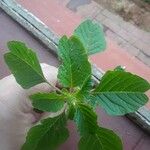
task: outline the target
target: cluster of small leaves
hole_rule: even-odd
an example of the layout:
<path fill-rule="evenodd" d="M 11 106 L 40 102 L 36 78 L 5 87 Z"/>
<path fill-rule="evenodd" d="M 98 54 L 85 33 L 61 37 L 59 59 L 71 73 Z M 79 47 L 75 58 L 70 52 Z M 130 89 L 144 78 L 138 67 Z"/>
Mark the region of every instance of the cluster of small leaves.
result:
<path fill-rule="evenodd" d="M 66 127 L 68 119 L 73 120 L 76 124 L 81 137 L 78 146 L 79 150 L 122 150 L 122 144 L 120 139 L 113 131 L 103 128 L 98 125 L 96 112 L 95 111 L 96 105 L 104 108 L 108 114 L 116 116 L 117 115 L 123 115 L 135 111 L 142 106 L 148 101 L 148 97 L 143 93 L 150 89 L 150 84 L 142 78 L 138 76 L 125 71 L 121 67 L 117 67 L 115 70 L 106 72 L 103 76 L 100 82 L 94 89 L 92 85 L 92 78 L 91 65 L 88 59 L 88 55 L 96 53 L 105 50 L 106 46 L 106 43 L 103 32 L 102 27 L 97 24 L 89 20 L 86 20 L 78 26 L 73 35 L 69 39 L 67 36 L 63 36 L 59 41 L 58 49 L 58 53 L 61 63 L 58 73 L 58 78 L 59 82 L 63 88 L 55 92 L 47 93 L 38 93 L 30 96 L 33 107 L 44 112 L 57 112 L 63 109 L 62 113 L 55 117 L 42 120 L 41 123 L 35 126 L 29 130 L 26 140 L 21 150 L 51 150 L 56 149 L 70 136 L 67 128 Z M 36 55 L 31 49 L 27 48 L 24 43 L 16 41 L 12 41 L 7 44 L 11 52 L 6 53 L 4 57 L 7 64 L 17 81 L 23 88 L 27 89 L 37 84 L 45 82 L 55 88 L 53 84 L 52 86 L 45 78 Z"/>

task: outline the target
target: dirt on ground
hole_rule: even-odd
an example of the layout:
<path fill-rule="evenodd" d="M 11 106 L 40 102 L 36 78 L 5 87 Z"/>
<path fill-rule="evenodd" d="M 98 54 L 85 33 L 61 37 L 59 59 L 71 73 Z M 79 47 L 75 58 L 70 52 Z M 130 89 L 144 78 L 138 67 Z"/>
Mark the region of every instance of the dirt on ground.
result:
<path fill-rule="evenodd" d="M 109 11 L 114 12 L 118 14 L 124 18 L 124 20 L 130 22 L 147 31 L 150 32 L 150 0 L 94 0 L 98 3 L 109 10 Z"/>

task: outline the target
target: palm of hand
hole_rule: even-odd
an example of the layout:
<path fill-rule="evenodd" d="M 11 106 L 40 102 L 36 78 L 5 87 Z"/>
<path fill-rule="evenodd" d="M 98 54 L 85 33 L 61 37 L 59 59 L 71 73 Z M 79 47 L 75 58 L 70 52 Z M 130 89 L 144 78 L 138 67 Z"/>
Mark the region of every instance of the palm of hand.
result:
<path fill-rule="evenodd" d="M 11 75 L 10 75 L 1 80 L 0 81 L 0 149 L 3 150 L 20 150 L 20 149 L 22 145 L 25 141 L 26 134 L 29 128 L 31 128 L 35 123 L 39 121 L 41 115 L 34 112 L 28 96 L 34 93 L 41 92 L 47 92 L 53 90 L 45 83 L 40 84 L 28 90 L 23 89 L 16 83 L 15 78 Z M 56 84 L 57 78 L 57 69 L 54 67 L 44 64 L 42 64 L 42 68 L 44 75 L 48 81 L 54 84 Z"/>

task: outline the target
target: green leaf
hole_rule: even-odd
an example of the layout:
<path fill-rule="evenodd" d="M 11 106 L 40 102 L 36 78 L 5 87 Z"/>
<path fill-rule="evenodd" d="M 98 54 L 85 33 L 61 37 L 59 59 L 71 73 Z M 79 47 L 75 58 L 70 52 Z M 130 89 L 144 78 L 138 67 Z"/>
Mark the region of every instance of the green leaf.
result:
<path fill-rule="evenodd" d="M 65 101 L 66 97 L 65 99 L 65 96 L 57 94 L 58 93 L 52 92 L 54 93 L 38 93 L 30 96 L 31 101 L 32 99 L 32 104 L 34 107 L 35 108 L 42 111 L 51 112 L 56 112 L 63 108 Z"/>
<path fill-rule="evenodd" d="M 148 101 L 148 97 L 142 93 L 146 91 L 150 88 L 150 84 L 147 81 L 142 78 L 127 72 L 119 71 L 108 71 L 103 77 L 100 83 L 95 90 L 92 97 L 91 96 L 91 100 L 95 101 L 101 106 L 111 115 L 123 115 L 132 112 L 134 112 L 142 106 Z"/>
<path fill-rule="evenodd" d="M 85 135 L 89 133 L 93 133 L 91 134 L 95 133 L 95 132 L 97 128 L 97 116 L 91 107 L 85 104 L 79 103 L 81 104 L 77 104 L 77 106 L 74 119 L 77 125 L 78 129 L 80 133 L 80 135 Z"/>
<path fill-rule="evenodd" d="M 89 55 L 92 54 L 103 51 L 106 49 L 106 42 L 105 40 L 102 26 L 98 25 L 100 24 L 94 23 L 90 20 L 87 20 L 85 21 L 78 26 L 76 30 L 75 28 L 74 35 L 78 37 L 79 37 L 79 38 L 82 42 L 87 51 L 87 52 Z"/>
<path fill-rule="evenodd" d="M 141 107 L 148 101 L 148 97 L 145 94 L 136 92 L 105 92 L 101 93 L 102 92 L 95 94 L 95 96 L 93 100 L 95 101 L 106 110 L 108 114 L 113 115 L 124 115 L 128 113 L 134 112 L 136 111 Z"/>
<path fill-rule="evenodd" d="M 104 76 L 103 76 L 101 81 L 100 83 L 95 90 L 95 92 L 116 91 L 121 91 L 138 92 L 145 92 L 150 89 L 150 85 L 147 81 L 140 77 L 136 75 L 132 74 L 128 72 L 118 71 L 107 71 Z"/>
<path fill-rule="evenodd" d="M 79 147 L 79 150 L 123 150 L 123 148 L 122 143 L 120 139 L 113 131 L 103 128 L 98 128 L 96 132 L 96 134 L 91 134 L 84 136 L 80 139 L 78 147 Z"/>
<path fill-rule="evenodd" d="M 40 83 L 45 82 L 45 78 L 44 77 L 38 60 L 36 54 L 31 49 L 27 48 L 25 44 L 21 42 L 17 41 L 10 41 L 12 42 L 8 42 L 8 46 L 10 50 L 10 52 L 6 53 L 4 56 L 5 61 L 7 64 L 12 73 L 15 77 L 17 82 L 24 88 L 27 89 L 31 87 Z"/>
<path fill-rule="evenodd" d="M 62 62 L 62 65 L 59 67 L 58 78 L 59 79 L 61 84 L 66 87 L 73 87 L 80 86 L 82 85 L 84 80 L 91 74 L 91 66 L 89 62 L 88 61 L 88 57 L 82 44 L 79 40 L 79 39 L 73 36 L 70 38 L 69 39 L 65 36 L 64 36 L 60 39 L 58 48 L 59 48 L 58 54 Z"/>
<path fill-rule="evenodd" d="M 54 150 L 56 149 L 68 138 L 69 134 L 69 133 L 66 127 L 66 118 L 64 113 L 58 116 L 53 118 L 49 118 L 41 121 L 41 124 L 37 125 L 30 129 L 26 138 L 26 141 L 22 148 L 22 150 Z"/>

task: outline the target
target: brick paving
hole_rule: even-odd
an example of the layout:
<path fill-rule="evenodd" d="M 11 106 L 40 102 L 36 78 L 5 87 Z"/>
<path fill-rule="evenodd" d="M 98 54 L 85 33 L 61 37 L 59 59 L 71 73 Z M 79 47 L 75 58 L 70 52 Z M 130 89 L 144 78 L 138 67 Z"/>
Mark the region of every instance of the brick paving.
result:
<path fill-rule="evenodd" d="M 44 23 L 48 24 L 49 27 L 54 29 L 57 34 L 61 35 L 65 34 L 70 35 L 74 29 L 74 28 L 80 21 L 80 17 L 79 17 L 65 8 L 62 9 L 62 5 L 61 6 L 55 1 L 50 1 L 48 0 L 37 2 L 37 0 L 32 0 L 32 2 L 29 0 L 17 0 L 21 1 L 23 6 L 35 14 L 39 19 L 44 20 Z M 150 137 L 144 132 L 129 120 L 125 117 L 113 117 L 109 116 L 102 110 L 96 110 L 100 116 L 100 120 L 99 121 L 101 125 L 112 129 L 119 134 L 123 142 L 124 150 L 149 150 L 150 144 Z M 138 71 L 149 78 L 149 68 L 138 60 L 134 58 L 128 57 L 127 53 L 123 51 L 119 48 L 116 48 L 116 44 L 111 43 L 108 39 L 108 50 L 101 54 L 93 55 L 93 57 L 97 57 L 98 62 L 100 65 L 96 64 L 100 67 L 101 65 L 106 67 L 110 68 L 110 65 L 115 65 L 122 61 L 121 65 L 126 65 L 129 69 Z M 6 17 L 0 17 L 1 21 L 0 22 L 4 22 L 2 26 L 0 26 L 2 32 L 0 36 L 3 44 L 11 38 L 19 39 L 23 40 L 24 34 L 27 35 L 26 31 L 23 32 L 15 22 L 11 23 Z M 61 150 L 76 150 L 77 143 L 78 137 L 76 133 L 72 124 L 69 124 L 69 128 L 71 133 L 70 137 L 63 147 L 61 147 Z M 49 56 L 44 49 L 41 51 L 42 47 L 38 48 L 35 47 L 35 49 L 40 49 L 39 53 L 42 59 L 47 62 L 51 62 L 55 61 L 50 58 L 45 58 Z M 38 43 L 33 39 L 27 37 L 25 41 L 31 43 L 31 48 Z M 2 66 L 0 62 L 1 70 L 6 69 L 0 73 L 6 73 L 7 68 L 2 61 Z M 58 0 L 61 4 L 66 5 L 69 0 Z M 108 27 L 104 25 L 104 30 L 110 34 L 114 31 L 109 32 Z M 0 46 L 2 50 L 4 46 L 1 44 Z M 103 63 L 99 62 L 104 59 Z M 71 3 L 67 6 L 71 7 Z M 72 7 L 75 11 L 77 9 Z M 77 3 L 76 6 L 80 6 Z M 118 37 L 119 40 L 122 37 Z M 3 74 L 4 77 L 7 74 Z M 127 63 L 130 65 L 123 64 Z M 5 41 L 3 41 L 4 39 L 5 37 Z M 83 1 L 86 2 L 86 0 Z M 57 21 L 60 20 L 60 22 Z"/>
<path fill-rule="evenodd" d="M 126 51 L 135 57 L 142 61 L 142 62 L 150 67 L 150 33 L 140 29 L 137 27 L 128 22 L 125 22 L 119 15 L 115 14 L 112 13 L 95 2 L 94 1 L 84 0 L 79 0 L 75 1 L 71 0 L 62 0 L 61 3 L 63 3 L 67 7 L 78 14 L 84 19 L 89 18 L 103 24 L 105 31 L 106 36 L 111 39 L 112 39 L 117 42 L 117 44 L 121 46 Z"/>
<path fill-rule="evenodd" d="M 24 7 L 34 14 L 37 17 L 50 28 L 56 33 L 61 36 L 65 34 L 66 35 L 70 36 L 76 27 L 80 24 L 81 20 L 81 19 L 80 15 L 76 14 L 79 12 L 80 7 L 86 5 L 90 8 L 89 12 L 95 12 L 93 13 L 89 13 L 88 17 L 92 18 L 92 14 L 94 19 L 95 18 L 97 17 L 96 12 L 104 10 L 105 9 L 101 7 L 95 3 L 97 5 L 89 5 L 89 0 L 77 0 L 78 1 L 70 0 L 57 0 L 53 1 L 45 0 L 44 2 L 40 2 L 40 6 L 38 0 L 33 0 L 31 4 L 29 0 L 16 0 Z M 104 53 L 97 54 L 97 57 L 93 63 L 97 63 L 96 60 L 98 60 L 99 67 L 105 71 L 109 69 L 112 69 L 118 65 L 126 66 L 128 71 L 132 72 L 150 81 L 150 68 L 143 63 L 143 62 L 138 60 L 134 55 L 138 55 L 140 50 L 134 47 L 121 37 L 120 36 L 116 36 L 116 33 L 108 28 L 105 24 L 104 29 L 105 33 L 111 35 L 113 40 L 109 40 L 109 38 L 107 38 L 107 49 Z M 134 54 L 133 55 L 129 55 L 129 53 L 121 48 L 122 47 L 129 49 L 127 50 Z M 117 46 L 116 45 L 114 41 L 113 43 L 114 40 L 119 41 L 118 44 L 122 45 L 121 46 Z M 121 20 L 119 16 L 115 16 L 115 20 L 119 20 L 121 23 Z M 83 11 L 86 16 L 87 12 L 86 9 L 82 9 L 82 13 Z M 140 58 L 142 58 L 146 56 L 141 53 Z M 128 23 L 125 22 L 124 27 L 127 26 Z M 148 57 L 147 57 L 143 59 L 149 61 Z M 73 11 L 77 9 L 76 13 L 72 11 Z M 148 105 L 150 109 L 150 103 L 148 103 Z M 71 11 L 66 6 L 70 7 Z M 76 4 L 73 8 L 72 4 L 73 6 L 76 2 Z M 80 3 L 78 3 L 82 1 L 82 4 Z M 148 93 L 149 95 L 150 97 L 150 93 Z M 74 7 L 76 6 L 77 8 Z M 108 10 L 107 13 L 108 15 Z"/>

